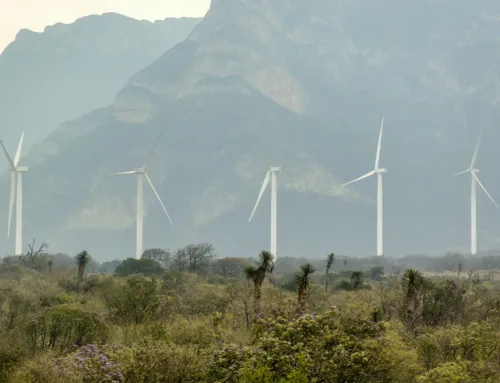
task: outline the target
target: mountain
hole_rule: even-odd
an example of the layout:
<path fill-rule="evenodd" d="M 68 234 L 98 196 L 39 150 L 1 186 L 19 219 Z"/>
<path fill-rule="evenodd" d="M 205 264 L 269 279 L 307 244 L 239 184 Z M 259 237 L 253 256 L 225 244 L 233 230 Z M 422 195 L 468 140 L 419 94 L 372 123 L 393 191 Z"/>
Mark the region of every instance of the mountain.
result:
<path fill-rule="evenodd" d="M 293 169 L 279 174 L 278 219 L 279 255 L 314 257 L 333 251 L 342 254 L 373 254 L 375 250 L 375 183 L 372 178 L 345 190 L 339 185 L 372 169 L 381 115 L 385 116 L 381 166 L 389 168 L 385 180 L 385 248 L 388 255 L 431 253 L 453 250 L 468 251 L 470 183 L 465 177 L 452 179 L 447 176 L 468 167 L 481 124 L 486 128 L 478 162 L 483 183 L 500 200 L 500 182 L 494 168 L 500 156 L 496 148 L 500 134 L 495 124 L 498 116 L 500 49 L 500 10 L 496 2 L 389 0 L 382 4 L 366 0 L 270 0 L 214 0 L 205 18 L 186 39 L 130 78 L 111 104 L 65 124 L 34 149 L 24 162 L 31 168 L 25 179 L 25 235 L 48 241 L 55 250 L 75 252 L 85 247 L 102 260 L 134 255 L 135 180 L 131 177 L 113 177 L 108 174 L 140 167 L 160 131 L 168 125 L 148 171 L 175 221 L 172 229 L 151 193 L 146 193 L 145 247 L 175 247 L 192 242 L 211 241 L 222 255 L 252 255 L 269 245 L 269 197 L 268 192 L 250 225 L 247 221 L 266 170 L 265 157 L 275 165 Z M 478 197 L 480 248 L 498 248 L 500 217 L 484 195 Z M 0 201 L 7 201 L 5 180 L 0 186 Z"/>
<path fill-rule="evenodd" d="M 132 74 L 152 62 L 168 49 L 184 39 L 200 20 L 195 18 L 169 19 L 153 22 L 136 20 L 112 12 L 98 16 L 94 15 L 81 18 L 71 24 L 58 24 L 46 27 L 42 34 L 22 29 L 14 40 L 0 56 L 0 125 L 4 127 L 1 137 L 9 147 L 15 147 L 22 131 L 26 132 L 26 149 L 46 138 L 62 122 L 79 117 L 91 110 L 108 105 L 112 102 L 114 97 Z"/>

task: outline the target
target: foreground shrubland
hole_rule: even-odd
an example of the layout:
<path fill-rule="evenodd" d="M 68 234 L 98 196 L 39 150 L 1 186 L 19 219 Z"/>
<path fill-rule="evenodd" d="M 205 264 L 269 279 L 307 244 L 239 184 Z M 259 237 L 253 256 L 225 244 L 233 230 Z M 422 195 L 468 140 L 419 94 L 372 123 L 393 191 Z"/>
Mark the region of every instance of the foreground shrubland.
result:
<path fill-rule="evenodd" d="M 329 270 L 321 275 L 311 265 L 305 264 L 292 276 L 273 275 L 273 263 L 264 252 L 254 265 L 242 263 L 227 276 L 184 270 L 165 271 L 147 263 L 151 275 L 126 275 L 132 261 L 118 269 L 119 275 L 84 275 L 86 269 L 40 271 L 21 265 L 4 265 L 0 269 L 0 382 L 31 382 L 63 383 L 82 382 L 351 382 L 459 383 L 500 381 L 500 285 L 471 275 L 467 278 L 425 278 L 420 272 L 410 269 L 397 274 L 385 275 L 381 269 L 363 273 Z M 218 264 L 225 275 L 234 261 L 227 265 Z"/>

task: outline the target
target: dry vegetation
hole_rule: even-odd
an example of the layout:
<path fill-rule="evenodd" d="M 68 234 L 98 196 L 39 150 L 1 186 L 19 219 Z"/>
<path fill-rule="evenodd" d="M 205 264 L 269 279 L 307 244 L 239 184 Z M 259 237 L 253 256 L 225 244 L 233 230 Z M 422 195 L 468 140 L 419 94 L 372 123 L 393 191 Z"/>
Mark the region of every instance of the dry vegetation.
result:
<path fill-rule="evenodd" d="M 82 382 L 389 382 L 455 382 L 500 382 L 500 283 L 466 270 L 441 277 L 431 277 L 412 269 L 386 273 L 380 265 L 364 271 L 349 271 L 347 262 L 336 260 L 326 274 L 326 262 L 302 265 L 295 274 L 278 275 L 271 260 L 264 251 L 254 263 L 235 258 L 197 263 L 205 266 L 193 268 L 189 260 L 180 272 L 174 257 L 170 259 L 172 269 L 165 270 L 154 260 L 127 260 L 116 270 L 121 276 L 109 274 L 91 275 L 84 269 L 91 264 L 88 254 L 81 252 L 73 261 L 79 265 L 66 270 L 53 261 L 49 269 L 47 258 L 26 264 L 7 261 L 0 269 L 0 381 L 16 383 L 31 382 L 63 383 Z"/>

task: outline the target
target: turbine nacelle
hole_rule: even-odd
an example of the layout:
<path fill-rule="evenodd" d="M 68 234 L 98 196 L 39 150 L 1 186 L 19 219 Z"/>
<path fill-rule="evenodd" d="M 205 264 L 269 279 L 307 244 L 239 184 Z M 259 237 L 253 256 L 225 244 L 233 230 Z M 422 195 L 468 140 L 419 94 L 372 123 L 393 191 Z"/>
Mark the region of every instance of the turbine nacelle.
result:
<path fill-rule="evenodd" d="M 381 173 L 385 173 L 387 172 L 387 168 L 383 168 L 381 169 L 376 169 L 376 171 L 374 172 L 381 174 Z"/>
<path fill-rule="evenodd" d="M 18 172 L 28 172 L 28 170 L 29 168 L 25 166 L 21 166 L 23 167 L 16 167 L 15 171 Z"/>

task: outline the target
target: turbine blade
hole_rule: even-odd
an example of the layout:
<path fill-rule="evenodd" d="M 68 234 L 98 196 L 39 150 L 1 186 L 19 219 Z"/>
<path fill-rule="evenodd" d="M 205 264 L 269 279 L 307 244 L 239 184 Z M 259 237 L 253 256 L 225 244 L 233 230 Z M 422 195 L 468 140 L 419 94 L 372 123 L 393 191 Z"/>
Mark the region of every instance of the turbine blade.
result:
<path fill-rule="evenodd" d="M 13 161 L 15 166 L 17 167 L 18 164 L 20 159 L 22 148 L 23 143 L 24 139 L 24 131 L 21 136 L 20 142 L 19 142 L 17 150 L 15 156 L 14 161 Z"/>
<path fill-rule="evenodd" d="M 380 156 L 381 146 L 382 137 L 383 131 L 384 121 L 384 117 L 382 117 L 382 119 L 380 129 L 378 144 L 377 149 L 375 164 L 375 169 L 378 169 L 379 167 Z"/>
<path fill-rule="evenodd" d="M 165 131 L 168 126 L 168 124 L 166 124 L 160 133 L 154 144 L 152 148 L 148 154 L 145 160 L 143 167 L 145 167 L 149 161 L 161 138 Z"/>
<path fill-rule="evenodd" d="M 270 172 L 269 170 L 266 174 L 265 178 L 258 196 L 256 203 L 249 219 L 249 223 L 251 221 L 255 213 L 257 207 L 270 180 Z"/>
<path fill-rule="evenodd" d="M 11 224 L 15 200 L 16 188 L 16 181 L 17 175 L 15 171 L 11 171 L 11 185 L 10 196 L 9 209 L 8 224 L 7 233 L 7 237 L 10 237 Z"/>
<path fill-rule="evenodd" d="M 470 172 L 470 169 L 468 169 L 463 171 L 462 171 L 458 173 L 452 175 L 449 177 L 453 177 L 463 174 Z"/>
<path fill-rule="evenodd" d="M 1 145 L 7 159 L 11 168 L 11 170 L 15 170 L 16 168 L 16 164 L 15 166 L 14 162 L 8 153 L 2 141 L 0 141 L 0 145 Z"/>
<path fill-rule="evenodd" d="M 481 139 L 482 137 L 482 128 L 481 131 L 478 137 L 472 160 L 471 163 L 470 169 L 473 169 L 476 163 Z"/>
<path fill-rule="evenodd" d="M 374 170 L 356 179 L 342 185 L 340 186 L 343 187 L 356 182 L 369 177 L 375 174 L 377 172 Z"/>
<path fill-rule="evenodd" d="M 130 174 L 134 174 L 137 172 L 135 171 L 127 171 L 125 172 L 113 173 L 113 175 L 123 175 Z"/>
<path fill-rule="evenodd" d="M 499 206 L 483 185 L 477 176 L 473 171 L 472 173 L 473 177 L 474 177 L 480 186 L 493 203 L 498 209 L 499 207 Z"/>
<path fill-rule="evenodd" d="M 154 193 L 161 205 L 167 217 L 171 224 L 172 225 L 173 225 L 172 221 L 165 206 L 162 201 L 152 182 L 147 173 L 144 173 L 144 175 L 147 181 L 152 189 Z"/>

